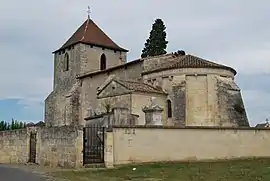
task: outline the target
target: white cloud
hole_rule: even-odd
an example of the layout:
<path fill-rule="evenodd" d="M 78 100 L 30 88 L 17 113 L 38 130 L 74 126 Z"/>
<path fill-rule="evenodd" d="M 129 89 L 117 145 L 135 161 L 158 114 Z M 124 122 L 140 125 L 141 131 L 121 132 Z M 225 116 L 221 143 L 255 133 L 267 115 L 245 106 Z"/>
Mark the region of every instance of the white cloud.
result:
<path fill-rule="evenodd" d="M 263 123 L 264 122 L 266 118 L 270 119 L 270 109 L 269 105 L 270 99 L 270 94 L 264 91 L 260 90 L 244 90 L 243 89 L 242 94 L 250 123 L 253 126 L 259 123 Z"/>

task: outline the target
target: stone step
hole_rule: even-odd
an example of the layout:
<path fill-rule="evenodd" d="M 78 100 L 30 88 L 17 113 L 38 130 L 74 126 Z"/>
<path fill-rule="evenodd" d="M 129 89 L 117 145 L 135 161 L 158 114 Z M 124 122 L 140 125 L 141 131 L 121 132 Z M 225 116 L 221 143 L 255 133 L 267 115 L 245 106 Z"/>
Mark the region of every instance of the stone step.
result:
<path fill-rule="evenodd" d="M 92 164 L 85 164 L 84 167 L 87 168 L 105 168 L 105 164 L 103 163 L 94 163 Z"/>

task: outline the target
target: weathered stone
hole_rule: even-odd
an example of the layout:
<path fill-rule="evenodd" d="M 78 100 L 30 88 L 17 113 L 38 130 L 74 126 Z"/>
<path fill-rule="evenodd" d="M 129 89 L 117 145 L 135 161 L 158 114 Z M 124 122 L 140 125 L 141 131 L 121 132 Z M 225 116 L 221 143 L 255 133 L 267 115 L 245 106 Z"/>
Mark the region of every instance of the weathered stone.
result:
<path fill-rule="evenodd" d="M 181 85 L 173 86 L 172 89 L 173 111 L 173 115 L 174 125 L 180 126 L 181 125 L 185 125 L 186 113 L 186 95 L 185 84 L 179 84 Z"/>
<path fill-rule="evenodd" d="M 151 100 L 151 104 L 150 106 L 146 106 L 142 109 L 145 114 L 145 119 L 146 125 L 163 125 L 162 122 L 162 118 L 161 114 L 164 109 L 158 105 L 156 104 L 155 99 L 151 99 L 152 101 Z"/>
<path fill-rule="evenodd" d="M 236 72 L 233 68 L 225 66 L 191 55 L 185 54 L 182 52 L 172 53 L 135 60 L 130 62 L 126 62 L 126 52 L 88 44 L 78 43 L 67 48 L 55 53 L 54 58 L 54 84 L 52 93 L 45 99 L 45 118 L 46 126 L 82 125 L 86 124 L 85 118 L 103 113 L 107 113 L 114 107 L 126 107 L 129 111 L 129 115 L 139 115 L 136 124 L 145 125 L 145 116 L 142 110 L 143 106 L 147 105 L 149 97 L 156 96 L 158 104 L 164 108 L 162 115 L 162 124 L 178 126 L 249 126 L 240 91 L 234 81 L 234 77 Z M 118 80 L 131 80 L 139 82 L 133 89 L 138 88 L 136 93 Z M 101 55 L 105 55 L 107 59 L 106 68 L 101 70 Z M 70 58 L 68 71 L 63 70 L 66 65 L 65 54 L 68 54 Z M 147 86 L 156 90 L 160 89 L 160 92 L 149 92 L 143 88 Z M 102 106 L 103 102 L 109 102 L 111 107 Z M 127 124 L 127 121 L 121 121 L 121 124 Z M 170 101 L 171 108 L 166 105 Z M 94 111 L 94 114 L 90 114 L 90 110 Z M 172 113 L 172 116 L 167 115 Z"/>

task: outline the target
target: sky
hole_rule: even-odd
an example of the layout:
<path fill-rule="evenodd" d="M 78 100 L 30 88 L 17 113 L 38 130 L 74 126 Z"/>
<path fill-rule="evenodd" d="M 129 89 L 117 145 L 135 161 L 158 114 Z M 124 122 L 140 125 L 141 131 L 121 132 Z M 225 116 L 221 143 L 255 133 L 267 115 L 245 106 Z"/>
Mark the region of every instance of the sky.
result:
<path fill-rule="evenodd" d="M 270 33 L 269 12 L 270 1 L 265 0 L 253 1 L 240 0 L 236 1 L 206 0 L 202 1 L 194 0 L 169 0 L 165 1 L 149 0 L 138 0 L 134 1 L 118 0 L 105 2 L 97 0 L 82 0 L 78 1 L 70 0 L 52 0 L 40 1 L 28 0 L 22 1 L 11 0 L 1 2 L 0 11 L 0 95 L 0 120 L 7 120 L 15 119 L 25 121 L 38 121 L 44 119 L 44 100 L 52 90 L 53 74 L 53 51 L 59 48 L 87 18 L 87 6 L 91 6 L 91 17 L 99 27 L 119 45 L 129 50 L 128 57 L 129 61 L 139 58 L 146 39 L 147 39 L 153 23 L 156 18 L 161 18 L 166 26 L 168 45 L 167 52 L 173 52 L 179 50 L 185 50 L 187 54 L 192 54 L 219 63 L 231 66 L 237 70 L 236 81 L 241 89 L 249 120 L 252 125 L 263 122 L 270 117 L 270 83 Z"/>

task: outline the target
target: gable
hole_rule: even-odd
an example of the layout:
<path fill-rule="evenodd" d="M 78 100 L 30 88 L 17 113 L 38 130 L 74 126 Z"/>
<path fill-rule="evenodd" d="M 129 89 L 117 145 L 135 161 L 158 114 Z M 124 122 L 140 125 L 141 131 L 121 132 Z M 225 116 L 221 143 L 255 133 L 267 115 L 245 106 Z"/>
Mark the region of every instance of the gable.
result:
<path fill-rule="evenodd" d="M 120 95 L 127 94 L 131 93 L 131 91 L 122 85 L 120 84 L 116 81 L 113 80 L 111 81 L 104 87 L 98 92 L 98 98 L 110 97 Z"/>

